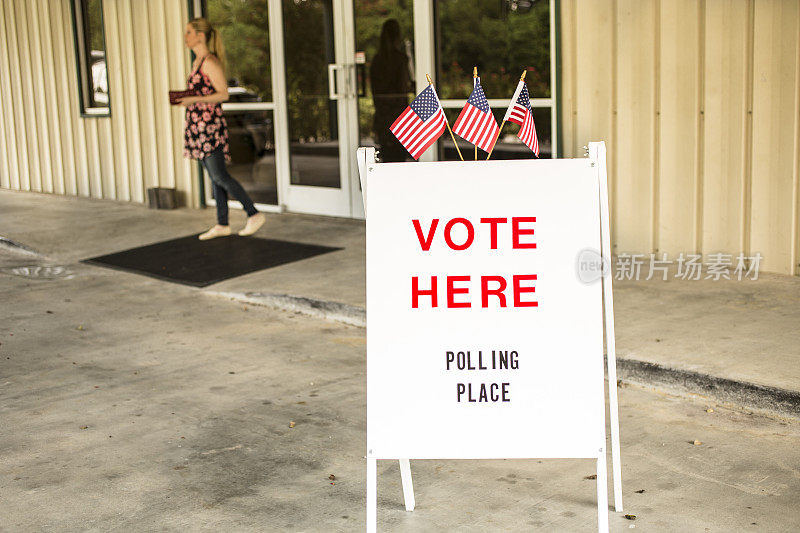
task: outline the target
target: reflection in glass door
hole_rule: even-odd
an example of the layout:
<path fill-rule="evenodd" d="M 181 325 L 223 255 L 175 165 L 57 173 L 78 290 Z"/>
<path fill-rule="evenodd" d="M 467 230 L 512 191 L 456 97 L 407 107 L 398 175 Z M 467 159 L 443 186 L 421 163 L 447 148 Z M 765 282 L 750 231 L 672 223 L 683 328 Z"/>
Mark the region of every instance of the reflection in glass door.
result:
<path fill-rule="evenodd" d="M 339 131 L 337 101 L 340 97 L 336 87 L 346 84 L 346 72 L 336 65 L 333 0 L 283 0 L 284 52 L 288 123 L 291 184 L 318 187 L 340 188 Z"/>
<path fill-rule="evenodd" d="M 413 2 L 409 0 L 384 3 L 375 2 L 371 0 L 354 0 L 356 39 L 356 62 L 362 61 L 357 71 L 359 92 L 358 96 L 359 132 L 360 146 L 375 146 L 382 161 L 389 162 L 405 161 L 410 158 L 405 150 L 389 131 L 389 127 L 404 110 L 414 95 L 414 35 Z"/>

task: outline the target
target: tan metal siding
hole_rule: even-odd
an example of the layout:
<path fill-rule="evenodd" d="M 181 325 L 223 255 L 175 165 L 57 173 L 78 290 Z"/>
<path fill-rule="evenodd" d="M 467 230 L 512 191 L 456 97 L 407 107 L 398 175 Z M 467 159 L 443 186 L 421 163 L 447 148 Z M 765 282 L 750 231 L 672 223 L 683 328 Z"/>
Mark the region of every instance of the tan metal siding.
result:
<path fill-rule="evenodd" d="M 756 1 L 755 10 L 753 113 L 753 161 L 750 247 L 764 256 L 763 268 L 772 271 L 789 273 L 792 266 L 791 250 L 794 200 L 793 195 L 793 173 L 797 152 L 795 117 L 800 110 L 796 109 L 796 89 L 798 81 L 796 69 L 797 39 L 797 19 L 800 15 L 798 2 L 790 0 Z"/>
<path fill-rule="evenodd" d="M 31 3 L 25 2 L 17 5 L 16 14 L 18 19 L 17 32 L 20 48 L 20 63 L 21 81 L 26 89 L 23 94 L 23 114 L 32 134 L 26 137 L 31 172 L 27 180 L 27 190 L 41 191 L 41 176 L 43 169 L 41 162 L 41 155 L 45 148 L 40 142 L 39 131 L 41 124 L 37 116 L 40 101 L 36 92 L 37 87 L 33 75 L 36 58 L 34 54 L 34 47 L 35 41 L 31 38 L 34 25 L 31 20 L 27 9 Z"/>
<path fill-rule="evenodd" d="M 171 2 L 166 2 L 164 6 L 165 17 L 167 22 L 166 26 L 173 31 L 179 30 L 178 35 L 169 34 L 167 40 L 167 59 L 170 87 L 175 88 L 185 87 L 189 66 L 188 57 L 182 37 L 185 25 L 188 20 L 187 3 Z M 183 132 L 184 109 L 176 106 L 170 108 L 171 115 L 172 133 L 171 146 L 179 146 L 178 150 L 174 154 L 174 171 L 175 187 L 188 196 L 183 200 L 196 206 L 200 204 L 200 199 L 194 162 L 183 157 L 182 151 L 184 131 Z"/>
<path fill-rule="evenodd" d="M 653 188 L 655 133 L 655 82 L 654 57 L 656 49 L 653 38 L 656 16 L 656 0 L 622 0 L 617 7 L 617 73 L 615 111 L 616 120 L 615 129 L 617 163 L 615 174 L 616 185 L 611 214 L 614 221 L 616 249 L 621 252 L 648 251 L 653 248 L 653 204 L 651 200 Z"/>
<path fill-rule="evenodd" d="M 50 24 L 41 27 L 41 32 L 42 60 L 41 64 L 43 80 L 42 87 L 44 93 L 45 119 L 47 124 L 57 124 L 59 115 L 59 108 L 55 99 L 57 92 L 57 83 L 55 75 L 54 48 Z M 58 134 L 58 128 L 47 128 L 48 134 L 47 142 L 51 150 L 51 154 L 49 167 L 50 171 L 50 177 L 45 192 L 63 194 L 63 166 L 57 163 L 61 161 L 63 157 L 61 138 Z M 41 20 L 50 20 L 51 16 L 50 3 L 45 0 L 37 0 Z"/>
<path fill-rule="evenodd" d="M 697 90 L 698 38 L 697 2 L 693 0 L 676 0 L 661 3 L 660 22 L 660 97 L 659 114 L 658 221 L 656 249 L 671 256 L 696 250 L 695 233 L 697 174 L 697 135 L 699 110 Z"/>
<path fill-rule="evenodd" d="M 73 53 L 73 45 L 71 33 L 63 30 L 63 25 L 65 21 L 70 24 L 66 27 L 71 29 L 71 23 L 68 6 L 65 2 L 51 3 L 52 20 L 55 21 L 49 26 L 55 44 L 54 53 L 54 59 L 55 63 L 54 76 L 59 82 L 58 89 L 55 95 L 59 112 L 59 121 L 53 123 L 64 143 L 63 172 L 63 193 L 71 195 L 77 195 L 78 187 L 78 162 L 77 145 L 74 133 L 76 120 L 79 120 L 77 107 L 77 98 L 75 94 L 77 81 L 75 72 L 68 70 L 68 56 Z"/>
<path fill-rule="evenodd" d="M 13 116 L 13 102 L 10 98 L 5 101 L 7 105 L 0 107 L 0 147 L 3 151 L 3 156 L 0 160 L 0 186 L 7 188 L 13 188 L 12 176 L 18 176 L 18 169 L 16 158 L 12 156 L 17 153 Z M 6 31 L 6 14 L 4 6 L 0 4 L 0 33 L 7 46 L 0 46 L 0 91 L 4 95 L 10 96 L 11 92 L 10 83 L 9 50 L 8 35 Z"/>
<path fill-rule="evenodd" d="M 106 32 L 106 45 L 109 57 L 107 66 L 110 82 L 111 80 L 110 95 L 113 117 L 111 130 L 114 141 L 111 147 L 114 164 L 116 199 L 127 201 L 132 200 L 130 181 L 130 174 L 128 152 L 128 132 L 124 119 L 125 100 L 120 81 L 123 77 L 122 59 L 124 53 L 119 32 Z M 112 25 L 117 26 L 117 2 L 104 2 L 104 13 L 107 28 Z"/>
<path fill-rule="evenodd" d="M 0 143 L 4 156 L 0 165 L 0 186 L 13 189 L 141 202 L 145 201 L 145 188 L 155 186 L 178 187 L 180 195 L 191 205 L 198 205 L 195 167 L 182 158 L 182 109 L 169 107 L 166 90 L 185 86 L 184 78 L 189 66 L 188 53 L 182 42 L 183 28 L 188 17 L 186 2 L 174 0 L 103 0 L 103 9 L 111 108 L 111 117 L 81 117 L 80 113 L 70 0 L 4 0 L 0 5 L 0 39 L 4 43 L 0 56 L 0 97 L 5 103 L 0 131 Z"/>
<path fill-rule="evenodd" d="M 793 177 L 793 191 L 794 205 L 792 251 L 791 255 L 794 267 L 796 273 L 800 274 L 800 81 L 799 79 L 796 87 L 795 104 L 795 112 L 794 116 L 795 124 L 795 132 L 794 141 L 795 151 Z M 795 69 L 797 77 L 800 78 L 800 15 L 797 18 L 797 56 Z"/>
<path fill-rule="evenodd" d="M 582 156 L 582 146 L 595 139 L 608 142 L 613 243 L 617 252 L 667 252 L 673 260 L 679 252 L 763 254 L 762 270 L 787 274 L 800 273 L 800 29 L 800 4 L 795 0 L 618 0 L 585 2 L 567 0 L 561 1 L 562 135 L 565 157 Z"/>
<path fill-rule="evenodd" d="M 47 131 L 47 114 L 46 109 L 47 101 L 44 89 L 45 83 L 43 68 L 42 42 L 39 24 L 38 2 L 30 1 L 26 3 L 27 10 L 29 49 L 31 54 L 29 71 L 32 82 L 30 86 L 34 89 L 33 94 L 36 103 L 33 107 L 35 123 L 42 126 L 36 139 L 40 173 L 34 176 L 34 190 L 42 192 L 52 192 L 52 167 L 49 163 L 51 159 L 51 145 Z"/>
<path fill-rule="evenodd" d="M 122 54 L 118 58 L 122 65 L 122 75 L 114 82 L 116 91 L 111 90 L 121 97 L 118 113 L 118 119 L 123 121 L 127 135 L 127 152 L 126 156 L 129 162 L 129 176 L 130 198 L 136 202 L 144 202 L 144 189 L 140 121 L 149 117 L 141 117 L 137 92 L 139 81 L 136 76 L 136 67 L 137 55 L 135 51 L 139 44 L 134 39 L 133 29 L 127 21 L 131 21 L 133 16 L 133 10 L 129 1 L 114 2 L 117 7 L 117 30 L 120 38 Z"/>
<path fill-rule="evenodd" d="M 18 171 L 11 176 L 11 188 L 22 190 L 30 190 L 29 184 L 30 166 L 28 158 L 27 139 L 25 134 L 24 123 L 22 88 L 20 69 L 20 44 L 17 39 L 17 31 L 16 26 L 18 22 L 15 3 L 3 2 L 2 6 L 5 11 L 4 40 L 7 44 L 10 86 L 10 98 L 3 98 L 3 101 L 10 102 L 11 106 L 7 108 L 13 128 L 12 133 L 15 143 L 15 152 L 9 154 L 9 158 L 14 160 Z"/>
<path fill-rule="evenodd" d="M 601 0 L 589 2 L 578 2 L 579 10 L 576 19 L 575 31 L 577 36 L 576 57 L 576 68 L 580 76 L 594 81 L 585 84 L 579 76 L 575 92 L 577 117 L 574 134 L 579 146 L 573 148 L 574 154 L 582 153 L 582 147 L 590 141 L 598 139 L 609 139 L 612 128 L 612 92 L 611 88 L 612 80 L 612 0 Z M 614 158 L 610 152 L 609 157 Z"/>
<path fill-rule="evenodd" d="M 170 88 L 180 87 L 179 82 L 174 85 L 170 85 L 170 75 L 168 63 L 164 60 L 167 56 L 169 43 L 172 39 L 168 39 L 170 31 L 181 33 L 183 27 L 167 27 L 166 22 L 166 16 L 164 3 L 156 0 L 151 0 L 148 4 L 148 14 L 150 22 L 150 30 L 149 34 L 151 54 L 154 60 L 153 69 L 153 100 L 156 106 L 161 106 L 154 114 L 154 133 L 156 141 L 156 167 L 160 169 L 169 169 L 173 171 L 161 174 L 160 186 L 175 187 L 175 161 L 177 144 L 173 142 L 173 121 L 171 109 L 165 96 Z"/>
<path fill-rule="evenodd" d="M 750 12 L 749 3 L 738 0 L 707 0 L 705 17 L 705 92 L 703 105 L 704 121 L 702 253 L 741 251 L 746 247 L 742 231 L 744 219 L 744 192 L 747 183 L 745 149 L 748 108 L 747 97 L 747 60 L 748 54 L 747 37 Z"/>

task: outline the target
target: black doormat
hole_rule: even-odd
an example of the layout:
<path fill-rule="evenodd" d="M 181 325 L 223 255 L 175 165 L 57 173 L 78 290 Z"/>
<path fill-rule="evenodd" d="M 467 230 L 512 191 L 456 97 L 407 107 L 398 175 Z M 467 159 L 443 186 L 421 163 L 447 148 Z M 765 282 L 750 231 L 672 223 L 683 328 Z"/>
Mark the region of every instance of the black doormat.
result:
<path fill-rule="evenodd" d="M 163 280 L 199 287 L 204 287 L 227 279 L 305 259 L 341 249 L 337 248 L 261 238 L 232 236 L 200 241 L 197 234 L 84 260 L 83 262 L 141 274 Z"/>

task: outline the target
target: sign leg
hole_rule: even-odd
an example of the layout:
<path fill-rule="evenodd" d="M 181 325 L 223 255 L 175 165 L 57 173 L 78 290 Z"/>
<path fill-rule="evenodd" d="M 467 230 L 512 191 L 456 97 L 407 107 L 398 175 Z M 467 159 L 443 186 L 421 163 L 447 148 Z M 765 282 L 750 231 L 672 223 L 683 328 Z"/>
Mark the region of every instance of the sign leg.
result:
<path fill-rule="evenodd" d="M 607 471 L 605 451 L 603 451 L 602 456 L 597 458 L 597 494 L 598 516 L 598 533 L 609 533 L 609 527 L 608 500 Z"/>
<path fill-rule="evenodd" d="M 612 471 L 615 511 L 618 512 L 623 512 L 620 449 L 619 420 L 618 409 L 617 386 L 616 368 L 615 359 L 612 355 L 611 349 L 609 349 L 608 360 L 609 392 L 609 403 L 611 430 L 612 458 Z"/>
<path fill-rule="evenodd" d="M 615 342 L 615 335 L 612 280 L 611 269 L 612 260 L 610 238 L 610 217 L 608 193 L 608 181 L 606 163 L 606 148 L 604 142 L 591 142 L 589 146 L 590 157 L 597 166 L 600 189 L 601 225 L 601 240 L 603 264 L 603 273 L 602 280 L 604 303 L 604 325 L 606 337 L 608 382 L 609 386 L 609 402 L 613 482 L 615 511 L 623 512 L 618 403 Z"/>
<path fill-rule="evenodd" d="M 410 459 L 399 459 L 399 464 L 400 468 L 402 485 L 403 489 L 405 505 L 407 511 L 413 511 L 415 507 L 415 502 L 411 472 L 410 467 Z"/>
<path fill-rule="evenodd" d="M 373 458 L 367 458 L 367 504 L 366 529 L 368 533 L 376 533 L 377 523 L 377 460 Z"/>

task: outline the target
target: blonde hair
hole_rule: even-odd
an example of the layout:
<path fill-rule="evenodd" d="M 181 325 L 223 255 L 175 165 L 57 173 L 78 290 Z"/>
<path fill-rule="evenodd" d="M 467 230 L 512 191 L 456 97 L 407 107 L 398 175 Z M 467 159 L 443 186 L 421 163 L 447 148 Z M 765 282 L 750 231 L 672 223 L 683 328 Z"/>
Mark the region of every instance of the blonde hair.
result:
<path fill-rule="evenodd" d="M 218 31 L 214 29 L 208 21 L 208 20 L 202 17 L 198 17 L 189 21 L 195 31 L 204 33 L 206 37 L 206 44 L 210 52 L 214 54 L 219 60 L 224 71 L 226 66 L 225 51 L 221 36 Z"/>

